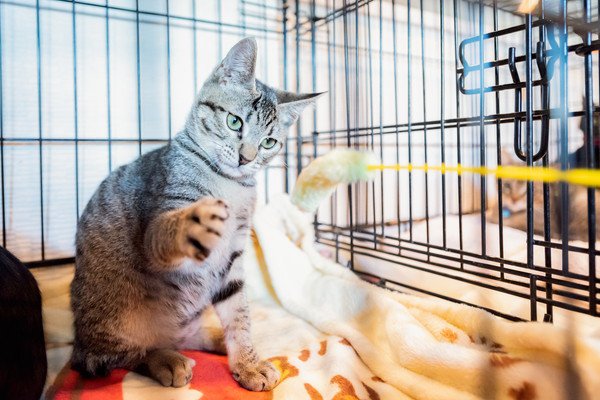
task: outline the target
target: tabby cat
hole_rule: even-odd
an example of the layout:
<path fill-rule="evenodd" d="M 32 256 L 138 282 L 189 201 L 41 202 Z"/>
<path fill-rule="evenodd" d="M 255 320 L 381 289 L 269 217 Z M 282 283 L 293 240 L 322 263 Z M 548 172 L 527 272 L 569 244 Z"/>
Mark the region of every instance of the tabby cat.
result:
<path fill-rule="evenodd" d="M 142 156 L 135 161 L 116 170 L 103 181 L 89 202 L 79 221 L 76 242 L 76 270 L 71 290 L 75 324 L 75 336 L 72 367 L 88 376 L 102 376 L 117 368 L 127 368 L 150 376 L 165 386 L 179 387 L 187 384 L 192 376 L 193 361 L 179 353 L 176 349 L 226 350 L 232 375 L 246 389 L 257 391 L 273 389 L 280 376 L 272 364 L 259 358 L 251 342 L 249 312 L 244 290 L 242 260 L 256 199 L 256 174 L 268 164 L 282 148 L 290 125 L 294 123 L 303 108 L 314 102 L 318 94 L 295 94 L 273 89 L 255 79 L 256 41 L 248 37 L 235 45 L 202 86 L 183 129 L 170 144 Z M 224 328 L 224 337 L 216 338 L 199 329 L 199 317 L 208 305 L 213 305 Z"/>
<path fill-rule="evenodd" d="M 503 225 L 525 231 L 527 230 L 527 181 L 504 179 L 502 183 L 502 207 Z M 588 213 L 587 188 L 582 186 L 568 185 L 568 240 L 575 240 L 588 241 Z M 549 202 L 550 236 L 554 239 L 561 239 L 562 235 L 561 223 L 562 215 L 560 184 L 556 183 L 549 183 Z M 534 234 L 544 236 L 544 210 L 543 183 L 534 183 L 533 198 Z M 491 204 L 487 213 L 488 220 L 494 223 L 499 223 L 499 209 L 498 204 Z M 503 150 L 502 155 L 503 165 L 523 165 L 507 152 Z M 600 215 L 600 200 L 599 191 L 595 190 L 596 216 Z M 600 239 L 600 220 L 596 224 L 596 240 Z"/>

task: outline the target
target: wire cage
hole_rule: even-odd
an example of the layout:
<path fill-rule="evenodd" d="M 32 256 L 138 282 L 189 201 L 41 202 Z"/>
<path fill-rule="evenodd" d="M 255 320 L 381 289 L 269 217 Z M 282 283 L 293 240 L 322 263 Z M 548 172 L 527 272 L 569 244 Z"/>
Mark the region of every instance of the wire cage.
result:
<path fill-rule="evenodd" d="M 507 224 L 507 181 L 484 174 L 456 171 L 457 167 L 490 168 L 508 163 L 562 169 L 596 169 L 599 143 L 598 105 L 598 3 L 590 1 L 532 1 L 528 2 L 447 0 L 297 0 L 209 1 L 189 0 L 1 0 L 0 5 L 0 151 L 2 214 L 2 244 L 33 267 L 72 263 L 75 222 L 98 184 L 113 168 L 169 141 L 182 125 L 193 97 L 203 80 L 232 43 L 245 36 L 256 36 L 259 46 L 258 76 L 273 86 L 299 91 L 328 91 L 328 95 L 292 129 L 284 154 L 261 176 L 263 202 L 275 193 L 289 191 L 298 173 L 311 159 L 340 146 L 374 151 L 384 164 L 397 164 L 405 168 L 379 172 L 374 182 L 340 188 L 314 217 L 317 240 L 333 250 L 332 255 L 366 279 L 389 289 L 432 295 L 485 308 L 507 318 L 553 321 L 572 313 L 598 316 L 595 189 L 579 187 L 577 202 L 571 191 L 576 185 L 527 182 L 523 187 L 522 229 Z M 580 216 L 585 233 L 575 238 L 568 222 Z M 518 299 L 521 308 L 504 308 L 504 299 Z M 476 288 L 472 297 L 460 295 Z"/>
<path fill-rule="evenodd" d="M 462 168 L 479 171 L 504 164 L 549 167 L 565 170 L 597 167 L 597 89 L 598 61 L 595 55 L 598 4 L 589 2 L 489 2 L 405 0 L 384 2 L 313 2 L 297 8 L 296 79 L 307 75 L 312 88 L 329 89 L 329 107 L 316 109 L 311 130 L 298 132 L 296 158 L 299 165 L 339 145 L 374 151 L 385 164 L 401 165 L 401 169 L 381 171 L 374 183 L 355 185 L 338 191 L 314 219 L 319 242 L 333 247 L 337 258 L 371 282 L 390 289 L 432 295 L 482 307 L 513 320 L 562 320 L 573 312 L 597 316 L 596 189 L 528 181 L 522 185 L 521 227 L 516 232 L 508 202 L 515 194 L 510 179 L 500 179 L 480 173 L 453 173 Z M 579 220 L 582 233 L 572 228 L 573 219 Z"/>

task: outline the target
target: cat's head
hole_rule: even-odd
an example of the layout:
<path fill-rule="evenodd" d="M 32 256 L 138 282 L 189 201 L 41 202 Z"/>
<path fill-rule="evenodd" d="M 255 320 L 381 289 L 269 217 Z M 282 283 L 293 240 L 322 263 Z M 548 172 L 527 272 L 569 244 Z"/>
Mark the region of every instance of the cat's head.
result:
<path fill-rule="evenodd" d="M 215 69 L 201 88 L 187 122 L 186 130 L 200 147 L 204 157 L 225 175 L 235 179 L 246 179 L 254 175 L 271 161 L 284 147 L 289 128 L 298 118 L 303 109 L 314 102 L 320 94 L 297 94 L 274 89 L 255 79 L 255 68 L 257 56 L 257 44 L 253 38 L 246 38 L 237 43 Z"/>

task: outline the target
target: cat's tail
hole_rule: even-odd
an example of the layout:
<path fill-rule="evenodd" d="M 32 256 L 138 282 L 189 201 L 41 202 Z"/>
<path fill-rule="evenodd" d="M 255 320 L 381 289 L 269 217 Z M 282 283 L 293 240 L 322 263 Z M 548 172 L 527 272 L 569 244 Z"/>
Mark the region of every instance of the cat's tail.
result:
<path fill-rule="evenodd" d="M 12 254 L 0 246 L 0 399 L 15 400 L 37 400 L 41 397 L 46 378 L 47 368 L 47 362 L 43 327 L 41 294 L 35 279 L 29 270 Z"/>

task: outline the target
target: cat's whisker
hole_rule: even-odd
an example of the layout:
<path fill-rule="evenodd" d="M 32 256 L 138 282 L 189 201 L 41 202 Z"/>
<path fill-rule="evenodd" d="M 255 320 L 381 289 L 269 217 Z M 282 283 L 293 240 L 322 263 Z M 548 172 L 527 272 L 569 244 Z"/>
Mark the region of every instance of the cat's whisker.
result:
<path fill-rule="evenodd" d="M 289 165 L 286 163 L 284 159 L 281 162 L 283 168 L 287 170 L 288 168 L 289 170 Z"/>

